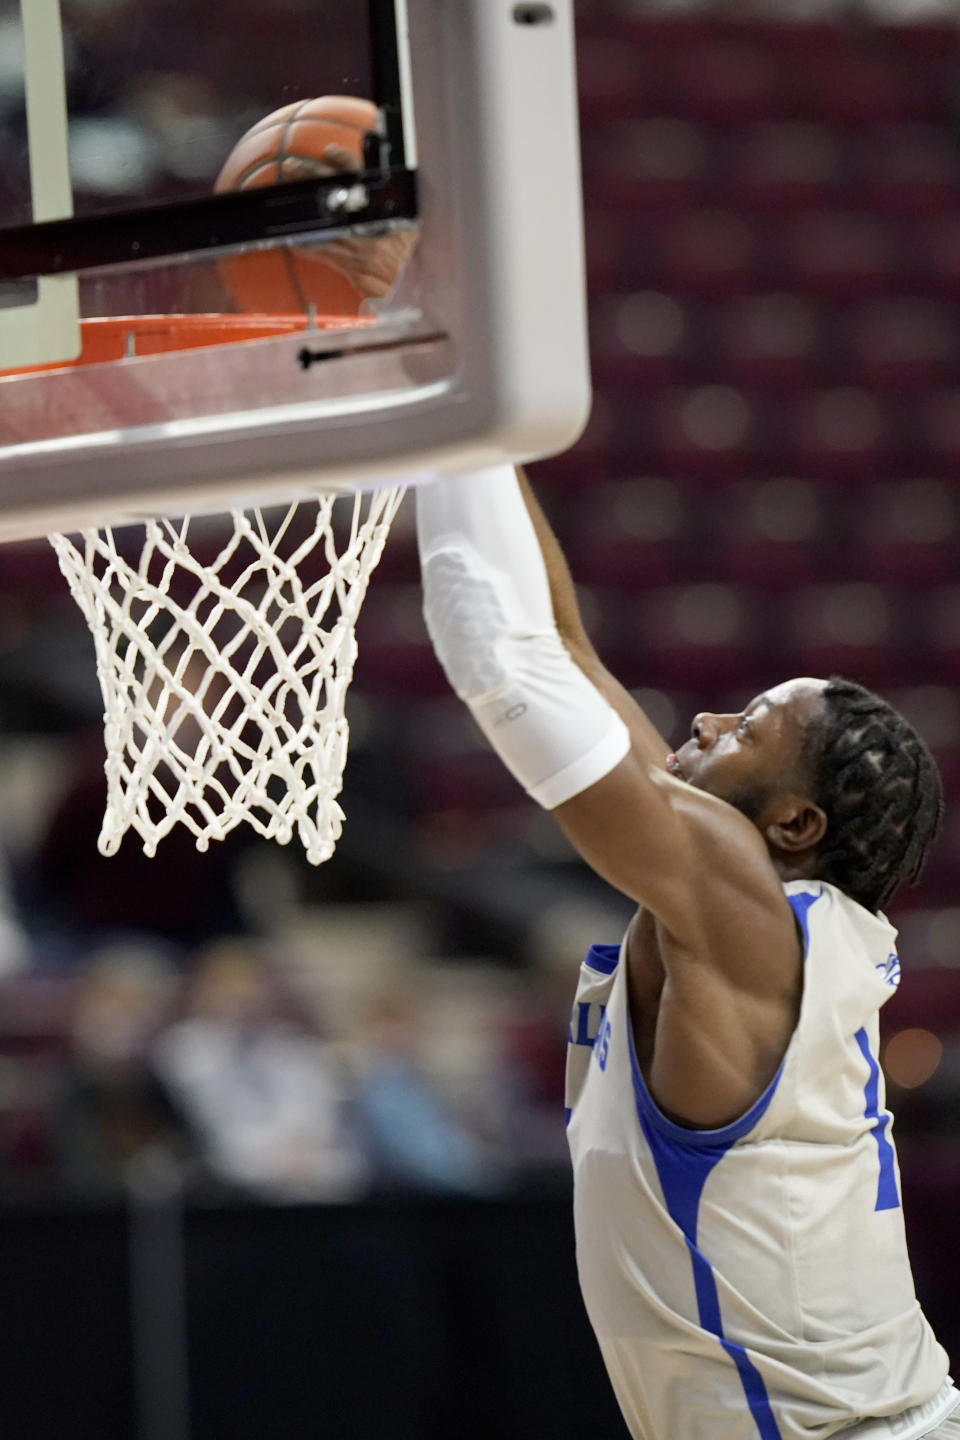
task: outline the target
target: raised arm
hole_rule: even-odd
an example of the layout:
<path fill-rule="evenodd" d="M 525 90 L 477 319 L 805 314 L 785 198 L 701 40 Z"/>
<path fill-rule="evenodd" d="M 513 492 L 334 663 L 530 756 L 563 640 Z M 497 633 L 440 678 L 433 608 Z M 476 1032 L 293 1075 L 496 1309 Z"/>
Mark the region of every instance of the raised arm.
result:
<path fill-rule="evenodd" d="M 759 832 L 730 806 L 671 777 L 663 768 L 668 747 L 631 696 L 603 667 L 585 633 L 565 559 L 528 485 L 507 466 L 446 480 L 417 491 L 418 529 L 428 630 L 451 683 L 509 769 L 534 798 L 552 812 L 587 862 L 615 887 L 649 907 L 677 938 L 695 949 L 708 922 L 695 900 L 701 891 L 705 861 L 724 851 L 719 888 L 722 893 L 759 892 L 762 901 L 784 901 Z"/>
<path fill-rule="evenodd" d="M 666 772 L 666 745 L 632 698 L 602 665 L 585 634 L 566 562 L 527 486 L 507 466 L 495 471 L 446 480 L 417 492 L 418 528 L 428 630 L 451 683 L 511 772 L 554 817 L 588 864 L 612 885 L 642 904 L 655 925 L 657 958 L 668 978 L 659 1012 L 658 1041 L 651 1072 L 655 1095 L 675 1114 L 709 1127 L 738 1114 L 758 1096 L 779 1062 L 796 1019 L 801 956 L 795 925 L 764 836 L 735 806 Z M 643 1020 L 644 986 L 649 980 L 648 944 L 632 931 L 627 948 L 631 1012 L 637 1025 Z"/>
<path fill-rule="evenodd" d="M 434 647 L 451 684 L 511 772 L 538 803 L 551 810 L 610 772 L 631 748 L 628 727 L 570 655 L 557 628 L 547 572 L 534 526 L 512 467 L 505 467 L 444 480 L 417 491 L 417 520 L 426 622 Z M 568 576 L 568 611 L 576 613 Z"/>
<path fill-rule="evenodd" d="M 662 768 L 670 747 L 629 692 L 603 665 L 584 628 L 573 581 L 564 555 L 522 468 L 516 470 L 520 490 L 537 539 L 547 575 L 554 618 L 561 639 L 572 659 L 622 719 L 629 732 L 633 752 L 658 768 Z"/>

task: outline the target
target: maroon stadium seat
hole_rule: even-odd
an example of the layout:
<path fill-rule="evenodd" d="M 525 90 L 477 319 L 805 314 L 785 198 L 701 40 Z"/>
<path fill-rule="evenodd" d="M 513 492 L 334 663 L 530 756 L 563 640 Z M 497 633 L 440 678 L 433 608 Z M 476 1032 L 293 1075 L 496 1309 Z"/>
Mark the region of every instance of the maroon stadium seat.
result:
<path fill-rule="evenodd" d="M 816 380 L 821 359 L 823 320 L 818 306 L 804 297 L 786 292 L 766 292 L 741 297 L 717 308 L 713 319 L 718 345 L 718 359 L 724 371 L 740 385 L 795 390 Z"/>
<path fill-rule="evenodd" d="M 780 259 L 783 269 L 783 282 L 837 301 L 886 293 L 897 284 L 903 263 L 899 230 L 883 217 L 862 211 L 829 210 L 811 212 L 784 226 L 781 236 Z"/>
<path fill-rule="evenodd" d="M 958 359 L 958 335 L 952 316 L 941 304 L 924 297 L 898 294 L 865 302 L 846 314 L 840 322 L 839 329 L 845 340 L 845 358 L 851 380 L 874 387 L 900 392 L 925 388 L 946 378 Z"/>
<path fill-rule="evenodd" d="M 787 211 L 834 203 L 842 193 L 844 175 L 843 148 L 827 126 L 804 122 L 765 121 L 731 137 L 730 181 L 734 193 L 745 208 L 762 211 Z"/>

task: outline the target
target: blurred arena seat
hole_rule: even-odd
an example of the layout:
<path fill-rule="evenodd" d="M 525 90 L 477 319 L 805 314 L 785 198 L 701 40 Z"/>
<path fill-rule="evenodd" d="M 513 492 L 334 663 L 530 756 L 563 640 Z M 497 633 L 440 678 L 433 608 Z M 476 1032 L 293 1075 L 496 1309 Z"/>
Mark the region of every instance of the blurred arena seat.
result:
<path fill-rule="evenodd" d="M 691 122 L 670 117 L 652 116 L 598 129 L 592 136 L 588 130 L 584 143 L 584 159 L 591 195 L 600 207 L 616 209 L 625 205 L 637 216 L 688 204 L 691 185 L 705 183 L 713 156 L 710 133 Z"/>
<path fill-rule="evenodd" d="M 798 458 L 804 471 L 839 482 L 852 478 L 869 479 L 882 472 L 889 459 L 890 449 L 896 438 L 888 413 L 871 391 L 863 387 L 847 384 L 801 392 L 785 406 L 781 414 L 780 446 L 789 447 L 789 453 Z"/>
<path fill-rule="evenodd" d="M 901 622 L 903 609 L 893 588 L 852 578 L 835 584 L 813 584 L 800 587 L 785 601 L 783 634 L 797 674 L 819 675 L 839 672 L 882 692 L 902 681 L 908 670 L 905 637 Z"/>
<path fill-rule="evenodd" d="M 894 213 L 929 215 L 938 211 L 955 211 L 960 183 L 960 155 L 950 132 L 933 122 L 873 126 L 855 143 L 859 151 L 859 178 L 862 200 L 871 209 Z"/>
<path fill-rule="evenodd" d="M 730 676 L 749 669 L 751 657 L 764 647 L 764 628 L 769 609 L 762 596 L 738 587 L 707 579 L 694 584 L 661 588 L 645 594 L 620 617 L 621 664 L 628 682 L 678 688 L 689 684 L 693 675 L 703 693 L 717 696 L 725 690 Z M 715 701 L 708 708 L 718 708 Z"/>
<path fill-rule="evenodd" d="M 941 479 L 918 478 L 871 486 L 868 504 L 865 497 L 857 504 L 855 521 L 850 530 L 856 550 L 858 568 L 880 583 L 909 584 L 925 588 L 950 581 L 957 573 L 958 510 L 955 491 Z"/>
<path fill-rule="evenodd" d="M 782 94 L 785 68 L 780 55 L 763 44 L 762 37 L 754 37 L 749 28 L 723 27 L 715 30 L 702 32 L 699 44 L 694 47 L 678 46 L 672 50 L 668 67 L 675 103 L 686 112 L 709 124 L 718 126 L 764 120 L 777 103 L 777 96 Z"/>
<path fill-rule="evenodd" d="M 765 389 L 796 390 L 815 381 L 821 368 L 824 324 L 819 307 L 802 296 L 787 292 L 764 292 L 737 298 L 717 308 L 714 324 L 719 346 L 718 362 L 740 385 Z"/>
<path fill-rule="evenodd" d="M 845 355 L 850 377 L 870 387 L 901 393 L 909 389 L 924 389 L 946 379 L 958 350 L 954 320 L 941 304 L 927 297 L 897 294 L 865 302 L 840 316 L 838 328 L 846 342 Z"/>
<path fill-rule="evenodd" d="M 733 192 L 747 209 L 758 211 L 786 212 L 823 205 L 839 198 L 845 178 L 843 146 L 827 125 L 804 121 L 764 121 L 730 136 L 728 172 Z"/>
<path fill-rule="evenodd" d="M 805 478 L 782 476 L 760 481 L 740 483 L 716 495 L 711 516 L 714 539 L 713 562 L 723 576 L 732 582 L 775 592 L 790 590 L 807 580 L 811 573 L 835 574 L 843 551 L 835 501 L 827 487 Z"/>
<path fill-rule="evenodd" d="M 678 476 L 739 477 L 751 464 L 760 442 L 757 406 L 743 391 L 729 384 L 708 384 L 690 387 L 675 387 L 664 391 L 638 415 L 637 442 L 651 446 L 652 460 L 667 472 Z"/>
<path fill-rule="evenodd" d="M 909 245 L 914 256 L 915 270 L 914 277 L 916 284 L 935 296 L 954 301 L 960 296 L 960 212 L 953 212 L 930 217 L 921 215 L 914 218 L 907 235 Z M 956 198 L 960 205 L 960 192 Z"/>
<path fill-rule="evenodd" d="M 594 504 L 578 526 L 571 526 L 563 536 L 565 548 L 578 584 L 635 591 L 675 582 L 698 573 L 702 563 L 698 550 L 700 535 L 698 515 L 703 499 L 695 488 L 658 475 L 617 479 L 596 487 Z M 603 606 L 598 604 L 598 623 L 602 625 Z"/>
<path fill-rule="evenodd" d="M 912 415 L 915 441 L 931 472 L 955 479 L 960 475 L 960 390 L 954 370 L 950 377 L 952 383 L 936 390 L 920 399 Z"/>
<path fill-rule="evenodd" d="M 864 210 L 825 209 L 810 211 L 785 222 L 779 233 L 777 246 L 781 280 L 783 285 L 839 302 L 862 296 L 887 294 L 898 284 L 902 262 L 902 247 L 899 232 L 885 216 Z"/>
<path fill-rule="evenodd" d="M 591 313 L 592 356 L 595 382 L 601 384 L 663 385 L 680 381 L 691 368 L 697 348 L 690 308 L 672 295 L 654 289 L 599 298 Z"/>
<path fill-rule="evenodd" d="M 809 49 L 803 67 L 797 69 L 798 86 L 808 109 L 815 114 L 827 115 L 834 125 L 861 125 L 922 119 L 936 112 L 937 88 L 909 69 L 897 65 L 893 46 L 871 44 L 871 36 L 867 33 L 858 46 L 854 34 L 838 27 L 821 49 Z"/>
<path fill-rule="evenodd" d="M 651 258 L 658 258 L 664 281 L 678 292 L 700 297 L 724 297 L 753 290 L 766 269 L 762 235 L 742 215 L 730 209 L 691 205 L 676 215 L 646 218 L 639 235 L 635 263 L 642 273 Z M 624 268 L 628 278 L 631 272 L 630 257 L 624 255 Z"/>

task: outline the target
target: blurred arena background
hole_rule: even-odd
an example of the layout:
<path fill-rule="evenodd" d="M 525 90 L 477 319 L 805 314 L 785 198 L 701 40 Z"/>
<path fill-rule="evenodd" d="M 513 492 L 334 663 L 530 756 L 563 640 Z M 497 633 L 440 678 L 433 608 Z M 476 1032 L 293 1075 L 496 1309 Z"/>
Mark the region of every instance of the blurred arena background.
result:
<path fill-rule="evenodd" d="M 96 852 L 103 797 L 101 704 L 87 632 L 44 543 L 0 549 L 0 1272 L 4 1302 L 3 1435 L 136 1440 L 357 1437 L 623 1436 L 576 1290 L 561 1093 L 566 1026 L 577 966 L 589 942 L 617 940 L 629 913 L 574 860 L 548 818 L 525 801 L 448 691 L 423 630 L 411 508 L 403 509 L 361 616 L 344 805 L 348 821 L 335 858 L 315 873 L 295 854 L 238 833 L 203 856 L 177 831 L 147 861 L 131 837 L 112 861 Z M 934 1328 L 960 1364 L 954 1212 L 960 1199 L 960 106 L 960 9 L 954 0 L 743 4 L 586 0 L 579 6 L 579 55 L 595 408 L 583 442 L 532 473 L 568 555 L 600 653 L 677 741 L 697 709 L 727 709 L 788 674 L 844 673 L 887 694 L 922 731 L 942 766 L 950 804 L 946 832 L 920 886 L 897 903 L 905 984 L 884 1012 L 884 1060 L 902 1160 L 906 1214 L 919 1293 Z M 116 115 L 107 50 L 71 142 L 75 181 L 92 199 L 120 198 L 118 176 L 188 194 L 237 135 L 237 115 L 180 54 L 165 53 L 157 3 L 157 73 Z M 222 45 L 238 79 L 264 63 L 264 36 L 219 29 L 212 5 L 196 10 L 196 45 Z M 64 0 L 75 46 L 97 48 L 100 23 L 126 0 Z M 276 0 L 270 41 L 308 0 Z M 0 113 L 22 103 L 6 76 L 0 26 Z M 343 92 L 362 93 L 345 60 Z"/>

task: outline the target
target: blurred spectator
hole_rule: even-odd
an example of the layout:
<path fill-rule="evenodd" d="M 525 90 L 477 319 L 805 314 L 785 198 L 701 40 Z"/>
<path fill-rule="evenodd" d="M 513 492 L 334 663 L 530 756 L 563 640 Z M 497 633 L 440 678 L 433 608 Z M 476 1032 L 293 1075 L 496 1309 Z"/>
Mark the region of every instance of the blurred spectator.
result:
<path fill-rule="evenodd" d="M 214 944 L 198 958 L 185 1015 L 159 1038 L 152 1053 L 159 1074 L 197 1131 L 208 1170 L 220 1181 L 261 1197 L 280 1201 L 345 1200 L 364 1192 L 368 1172 L 360 1146 L 348 1124 L 347 1089 L 332 1049 L 287 1015 L 266 961 L 249 944 L 235 938 Z"/>
<path fill-rule="evenodd" d="M 49 1118 L 49 1140 L 53 1170 L 59 1180 L 73 1190 L 117 1190 L 126 1184 L 133 1169 L 150 1156 L 185 1173 L 193 1163 L 195 1153 L 188 1129 L 147 1058 L 150 1045 L 171 1013 L 179 983 L 178 976 L 159 951 L 145 946 L 116 945 L 93 956 L 79 980 L 70 1029 L 69 1052 L 54 1089 Z"/>
<path fill-rule="evenodd" d="M 0 979 L 5 979 L 24 971 L 29 965 L 31 956 L 29 939 L 17 913 L 9 864 L 6 852 L 0 848 Z"/>
<path fill-rule="evenodd" d="M 459 1122 L 442 1098 L 438 1077 L 423 1064 L 423 1041 L 416 987 L 409 979 L 383 987 L 374 998 L 354 1050 L 357 1111 L 371 1157 L 375 1185 L 386 1190 L 420 1189 L 467 1194 L 488 1194 L 500 1188 L 505 1177 L 504 1159 L 491 1144 L 484 1142 Z"/>

